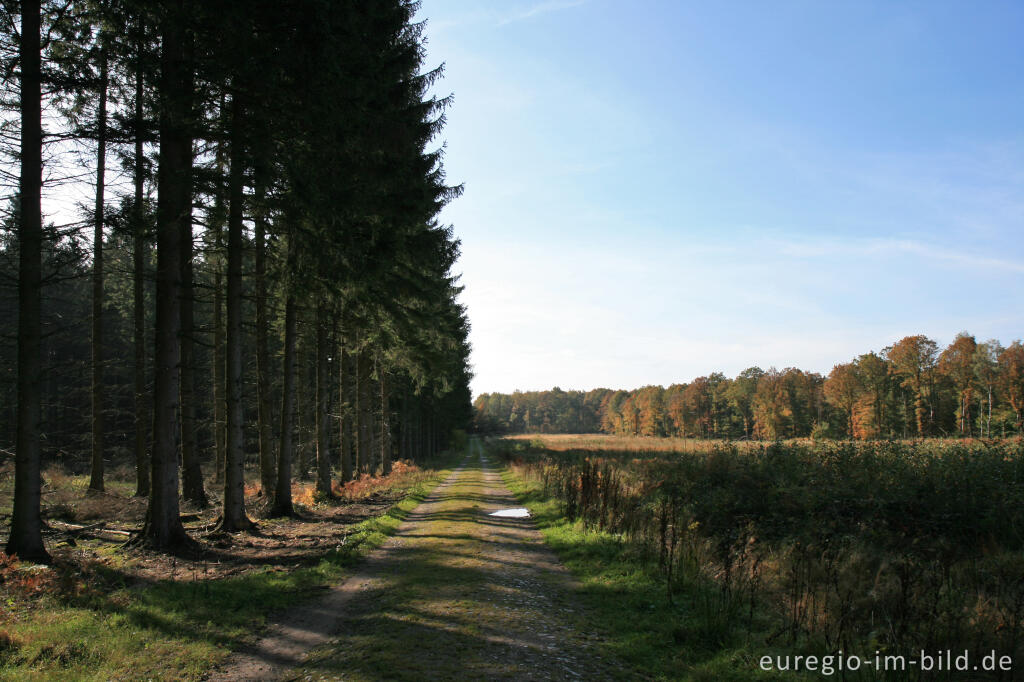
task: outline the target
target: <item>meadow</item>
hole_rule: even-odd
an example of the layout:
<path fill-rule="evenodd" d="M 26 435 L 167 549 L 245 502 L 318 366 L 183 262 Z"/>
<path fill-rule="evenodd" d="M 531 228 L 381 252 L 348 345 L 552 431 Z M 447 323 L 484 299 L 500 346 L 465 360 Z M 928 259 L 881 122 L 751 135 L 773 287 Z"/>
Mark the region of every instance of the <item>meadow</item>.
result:
<path fill-rule="evenodd" d="M 628 436 L 598 433 L 584 434 L 550 433 L 552 434 L 519 434 L 504 436 L 504 440 L 527 442 L 536 447 L 554 451 L 581 450 L 588 451 L 605 451 L 621 453 L 681 453 L 708 452 L 727 443 L 741 451 L 756 450 L 764 446 L 764 441 L 750 440 L 733 440 L 679 437 L 658 437 Z M 809 444 L 815 442 L 808 437 L 781 441 L 788 444 Z"/>
<path fill-rule="evenodd" d="M 754 677 L 760 655 L 800 654 L 821 656 L 843 651 L 867 657 L 950 650 L 980 656 L 993 652 L 1021 662 L 1024 645 L 1024 440 L 831 441 L 736 442 L 594 436 L 530 436 L 495 440 L 491 447 L 502 455 L 524 501 L 557 504 L 557 514 L 539 518 L 550 539 L 577 573 L 616 592 L 622 605 L 639 584 L 660 586 L 657 602 L 647 605 L 658 617 L 636 621 L 619 611 L 610 627 L 656 660 L 636 663 L 655 676 L 677 676 L 682 667 L 704 660 Z M 898 674 L 864 670 L 846 679 L 930 679 L 929 674 L 909 669 Z M 1015 679 L 1013 670 L 991 674 L 993 679 Z M 638 631 L 621 632 L 632 620 Z M 966 680 L 987 675 L 973 670 Z"/>

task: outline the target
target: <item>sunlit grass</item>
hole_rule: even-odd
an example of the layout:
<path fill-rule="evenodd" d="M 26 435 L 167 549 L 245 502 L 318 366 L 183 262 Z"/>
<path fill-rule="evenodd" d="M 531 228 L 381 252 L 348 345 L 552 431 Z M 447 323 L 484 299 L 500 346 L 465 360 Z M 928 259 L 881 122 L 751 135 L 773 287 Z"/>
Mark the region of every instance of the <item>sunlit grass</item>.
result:
<path fill-rule="evenodd" d="M 685 584 L 672 604 L 667 598 L 664 583 L 654 565 L 621 537 L 605 532 L 586 528 L 582 522 L 566 519 L 559 500 L 545 493 L 540 483 L 505 469 L 503 479 L 520 501 L 529 508 L 546 541 L 582 584 L 581 592 L 586 608 L 579 616 L 581 629 L 595 630 L 602 635 L 602 646 L 609 654 L 627 663 L 640 675 L 657 679 L 688 680 L 749 680 L 783 679 L 780 673 L 765 673 L 756 666 L 760 656 L 775 649 L 764 644 L 766 621 L 762 614 L 756 614 L 749 628 L 747 621 L 723 622 L 708 605 L 716 599 L 717 587 L 706 581 L 692 581 Z"/>
<path fill-rule="evenodd" d="M 53 576 L 54 585 L 29 593 L 9 576 L 31 569 L 24 565 L 14 565 L 0 582 L 4 606 L 0 616 L 0 679 L 22 680 L 199 679 L 231 651 L 250 639 L 270 614 L 316 594 L 324 586 L 341 581 L 354 563 L 391 535 L 402 520 L 451 470 L 418 471 L 401 491 L 404 497 L 383 515 L 365 520 L 352 528 L 344 545 L 329 551 L 317 565 L 287 571 L 268 569 L 217 580 L 187 579 L 128 586 L 126 576 L 115 568 L 94 564 L 86 568 L 94 574 L 81 579 L 70 566 L 41 570 Z M 183 564 L 182 575 L 200 573 L 199 564 Z"/>

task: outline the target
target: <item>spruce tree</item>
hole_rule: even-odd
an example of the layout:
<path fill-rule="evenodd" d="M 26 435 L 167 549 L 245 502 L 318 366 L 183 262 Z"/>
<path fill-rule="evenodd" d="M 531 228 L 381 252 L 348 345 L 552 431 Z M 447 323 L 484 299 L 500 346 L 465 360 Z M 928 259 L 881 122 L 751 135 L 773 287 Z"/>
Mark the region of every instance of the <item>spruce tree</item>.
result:
<path fill-rule="evenodd" d="M 10 534 L 5 553 L 16 555 L 23 560 L 49 563 L 50 557 L 43 544 L 40 508 L 41 492 L 41 378 L 42 368 L 41 347 L 42 225 L 41 202 L 42 168 L 41 81 L 41 8 L 38 0 L 22 0 L 19 53 L 20 69 L 20 114 L 21 120 L 18 242 L 19 254 L 18 287 L 17 418 L 15 487 Z"/>

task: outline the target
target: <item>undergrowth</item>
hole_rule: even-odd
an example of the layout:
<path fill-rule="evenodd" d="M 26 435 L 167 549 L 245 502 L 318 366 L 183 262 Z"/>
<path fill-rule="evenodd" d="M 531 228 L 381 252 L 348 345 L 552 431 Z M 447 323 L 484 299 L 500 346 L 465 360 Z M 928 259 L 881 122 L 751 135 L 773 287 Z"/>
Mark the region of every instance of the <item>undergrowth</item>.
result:
<path fill-rule="evenodd" d="M 552 546 L 582 579 L 610 633 L 609 646 L 640 669 L 668 679 L 705 679 L 755 677 L 761 655 L 829 655 L 841 650 L 870 658 L 876 653 L 915 656 L 921 651 L 995 652 L 1020 660 L 1024 628 L 1024 451 L 1020 442 L 824 444 L 768 444 L 740 449 L 725 444 L 702 451 L 645 453 L 563 448 L 555 450 L 521 440 L 491 443 L 492 450 L 505 456 L 510 485 L 533 512 Z M 844 672 L 843 679 L 933 679 L 920 671 L 911 669 L 889 676 L 874 671 Z M 1008 675 L 986 677 L 972 671 L 970 679 L 1013 679 Z"/>

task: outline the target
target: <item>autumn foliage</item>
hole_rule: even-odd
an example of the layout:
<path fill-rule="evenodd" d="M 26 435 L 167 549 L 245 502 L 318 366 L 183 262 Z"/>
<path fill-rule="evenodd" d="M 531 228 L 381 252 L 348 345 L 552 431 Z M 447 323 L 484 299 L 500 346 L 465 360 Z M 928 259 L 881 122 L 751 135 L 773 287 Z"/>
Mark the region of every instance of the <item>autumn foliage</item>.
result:
<path fill-rule="evenodd" d="M 335 479 L 332 483 L 332 490 L 335 500 L 349 503 L 364 500 L 382 492 L 410 485 L 419 480 L 423 480 L 427 475 L 425 471 L 410 460 L 400 460 L 393 463 L 389 475 L 378 475 L 362 474 L 344 484 Z M 316 491 L 315 483 L 311 481 L 294 481 L 292 485 L 292 495 L 295 503 L 309 506 L 321 501 Z"/>
<path fill-rule="evenodd" d="M 486 433 L 603 433 L 626 436 L 746 439 L 823 438 L 909 438 L 942 436 L 983 437 L 1021 435 L 1024 409 L 1024 345 L 1018 340 L 1005 347 L 995 340 L 979 342 L 965 331 L 943 350 L 925 335 L 907 336 L 882 351 L 865 353 L 848 362 L 836 364 L 827 376 L 794 368 L 748 368 L 732 379 L 719 372 L 667 387 L 647 386 L 629 391 L 600 388 L 589 391 L 565 391 L 557 387 L 549 391 L 481 394 L 474 403 L 477 429 Z"/>

